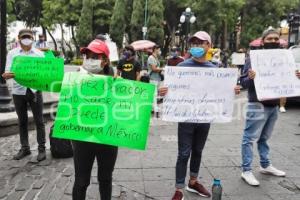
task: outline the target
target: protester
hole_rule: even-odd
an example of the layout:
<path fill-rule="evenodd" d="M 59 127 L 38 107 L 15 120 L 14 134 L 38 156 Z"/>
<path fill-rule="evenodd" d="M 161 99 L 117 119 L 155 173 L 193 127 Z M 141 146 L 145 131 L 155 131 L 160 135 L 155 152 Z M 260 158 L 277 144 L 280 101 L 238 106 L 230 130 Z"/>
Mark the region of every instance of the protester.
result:
<path fill-rule="evenodd" d="M 202 153 L 208 134 L 210 127 L 210 123 L 184 123 L 178 123 L 178 154 L 176 166 L 176 190 L 172 200 L 183 200 L 183 189 L 185 186 L 185 180 L 187 169 L 187 163 L 190 158 L 190 177 L 188 185 L 186 190 L 197 194 L 204 197 L 210 197 L 211 195 L 209 191 L 198 181 L 198 177 L 202 155 Z M 197 67 L 216 68 L 216 66 L 210 62 L 206 60 L 206 54 L 211 46 L 211 38 L 208 33 L 203 31 L 199 31 L 194 34 L 189 40 L 190 45 L 191 47 L 190 52 L 192 57 L 178 64 L 177 66 L 188 67 Z M 159 90 L 160 95 L 165 95 L 167 92 L 167 88 L 161 87 Z M 239 93 L 239 87 L 235 88 L 236 93 Z"/>
<path fill-rule="evenodd" d="M 28 138 L 28 117 L 27 108 L 28 103 L 32 111 L 37 131 L 38 153 L 37 157 L 37 161 L 41 161 L 46 159 L 45 144 L 45 127 L 43 117 L 43 102 L 42 93 L 39 91 L 24 87 L 20 85 L 15 81 L 13 79 L 13 86 L 12 91 L 14 104 L 18 118 L 19 134 L 20 138 L 21 148 L 17 154 L 12 158 L 15 160 L 19 160 L 31 154 Z M 44 57 L 44 53 L 37 49 L 32 46 L 33 42 L 33 32 L 29 29 L 23 29 L 19 31 L 18 38 L 20 42 L 20 46 L 8 52 L 5 73 L 2 74 L 2 77 L 6 79 L 14 78 L 14 74 L 10 72 L 13 60 L 17 56 Z"/>
<path fill-rule="evenodd" d="M 135 80 L 139 81 L 140 80 L 140 76 L 141 66 L 139 62 L 135 59 L 135 52 L 134 48 L 130 45 L 126 45 L 123 53 L 123 57 L 119 62 L 117 66 L 117 75 L 122 77 L 122 78 L 131 80 Z"/>
<path fill-rule="evenodd" d="M 47 44 L 45 40 L 45 36 L 43 34 L 39 34 L 39 40 L 36 42 L 35 47 L 42 51 L 47 51 L 48 49 L 48 48 Z"/>
<path fill-rule="evenodd" d="M 171 48 L 171 51 L 170 56 L 167 61 L 167 65 L 170 66 L 175 66 L 181 62 L 185 61 L 184 60 L 180 55 L 180 49 L 177 47 L 175 46 Z"/>
<path fill-rule="evenodd" d="M 270 148 L 267 143 L 271 136 L 273 131 L 274 126 L 278 116 L 278 109 L 279 99 L 260 101 L 258 101 L 254 83 L 255 73 L 251 68 L 251 63 L 249 58 L 245 62 L 244 70 L 242 74 L 247 74 L 241 77 L 241 84 L 243 88 L 248 88 L 248 110 L 247 110 L 245 127 L 243 135 L 242 144 L 242 171 L 241 177 L 250 185 L 254 186 L 258 186 L 260 183 L 255 177 L 252 172 L 253 148 L 253 142 L 257 141 L 259 155 L 260 157 L 260 172 L 264 174 L 268 174 L 276 176 L 284 176 L 287 174 L 283 171 L 279 170 L 272 166 L 269 158 L 269 154 Z M 262 45 L 263 49 L 280 49 L 279 37 L 279 33 L 274 29 L 268 29 L 263 32 L 262 37 Z M 296 76 L 300 77 L 300 73 L 296 72 Z"/>
<path fill-rule="evenodd" d="M 153 110 L 154 112 L 157 116 L 158 118 L 159 112 L 159 108 L 157 102 L 157 101 L 161 101 L 163 99 L 159 96 L 157 96 L 157 88 L 159 88 L 161 84 L 161 82 L 163 78 L 163 73 L 162 75 L 163 69 L 160 65 L 159 57 L 161 54 L 160 46 L 156 45 L 152 48 L 152 53 L 148 58 L 147 62 L 148 70 L 150 81 L 150 83 L 154 84 L 156 86 L 155 91 L 154 101 L 153 106 Z"/>
<path fill-rule="evenodd" d="M 99 189 L 101 200 L 110 200 L 112 195 L 112 175 L 117 157 L 118 149 L 117 147 L 108 145 L 85 142 L 79 141 L 72 141 L 74 156 L 75 175 L 75 179 L 72 196 L 73 196 L 73 200 L 85 200 L 87 188 L 90 183 L 91 173 L 93 166 L 95 158 L 97 159 L 98 167 L 98 175 Z M 83 64 L 80 70 L 81 73 L 98 74 L 113 76 L 113 69 L 108 65 L 110 64 L 109 57 L 109 50 L 107 45 L 103 41 L 96 39 L 91 42 L 86 48 L 81 49 L 81 53 L 84 54 L 84 59 Z"/>
<path fill-rule="evenodd" d="M 159 85 L 161 81 L 161 73 L 163 70 L 160 66 L 159 56 L 161 55 L 161 51 L 159 46 L 157 45 L 155 45 L 152 50 L 152 53 L 148 58 L 147 62 L 148 70 L 150 77 L 150 81 L 152 81 Z"/>

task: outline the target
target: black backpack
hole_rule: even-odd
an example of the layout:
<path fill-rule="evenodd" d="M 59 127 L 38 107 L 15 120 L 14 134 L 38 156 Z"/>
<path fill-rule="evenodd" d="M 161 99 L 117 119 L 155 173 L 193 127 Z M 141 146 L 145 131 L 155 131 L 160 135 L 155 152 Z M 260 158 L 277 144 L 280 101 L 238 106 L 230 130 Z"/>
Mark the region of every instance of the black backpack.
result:
<path fill-rule="evenodd" d="M 63 139 L 52 137 L 53 133 L 53 129 L 54 125 L 52 125 L 50 129 L 49 139 L 50 141 L 50 150 L 53 158 L 68 158 L 73 157 L 73 150 L 72 146 L 71 141 L 67 139 Z"/>

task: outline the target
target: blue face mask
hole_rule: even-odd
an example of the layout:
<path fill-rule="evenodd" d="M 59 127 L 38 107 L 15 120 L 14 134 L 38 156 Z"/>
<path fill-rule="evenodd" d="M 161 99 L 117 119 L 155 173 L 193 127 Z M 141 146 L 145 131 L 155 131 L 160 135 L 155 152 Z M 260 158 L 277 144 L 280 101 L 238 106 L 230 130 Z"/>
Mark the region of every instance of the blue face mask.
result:
<path fill-rule="evenodd" d="M 204 48 L 198 47 L 192 47 L 190 50 L 190 52 L 192 56 L 192 57 L 196 58 L 200 58 L 204 56 L 205 52 Z"/>

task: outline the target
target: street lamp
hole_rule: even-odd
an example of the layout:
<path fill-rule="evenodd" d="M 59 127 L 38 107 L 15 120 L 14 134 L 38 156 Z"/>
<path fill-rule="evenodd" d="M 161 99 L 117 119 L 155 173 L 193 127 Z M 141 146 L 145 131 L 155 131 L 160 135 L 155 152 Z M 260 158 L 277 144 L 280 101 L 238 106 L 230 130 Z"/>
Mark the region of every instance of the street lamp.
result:
<path fill-rule="evenodd" d="M 7 18 L 6 13 L 7 15 L 6 8 L 6 0 L 0 0 L 0 12 L 1 16 L 0 21 L 0 45 L 1 43 L 0 50 L 0 112 L 7 112 L 12 111 L 15 109 L 14 108 L 10 103 L 12 99 L 9 93 L 8 88 L 6 82 L 2 77 L 1 75 L 3 74 L 5 70 L 6 58 L 6 50 L 7 26 Z"/>
<path fill-rule="evenodd" d="M 299 33 L 300 35 L 300 16 L 299 14 L 291 13 L 288 16 L 289 30 L 289 34 L 288 41 L 289 47 L 295 45 L 298 41 L 300 38 Z"/>
<path fill-rule="evenodd" d="M 186 8 L 185 10 L 182 14 L 180 18 L 180 22 L 181 24 L 185 24 L 185 39 L 182 43 L 182 51 L 183 53 L 186 46 L 187 48 L 187 41 L 189 37 L 190 28 L 190 24 L 193 24 L 196 20 L 196 16 L 195 18 L 193 11 L 192 13 L 191 8 L 187 7 L 189 8 Z"/>
<path fill-rule="evenodd" d="M 144 16 L 145 14 L 144 19 L 144 26 L 142 28 L 143 35 L 143 39 L 145 40 L 147 35 L 147 16 L 148 6 L 148 2 L 149 1 L 145 0 L 145 11 Z"/>

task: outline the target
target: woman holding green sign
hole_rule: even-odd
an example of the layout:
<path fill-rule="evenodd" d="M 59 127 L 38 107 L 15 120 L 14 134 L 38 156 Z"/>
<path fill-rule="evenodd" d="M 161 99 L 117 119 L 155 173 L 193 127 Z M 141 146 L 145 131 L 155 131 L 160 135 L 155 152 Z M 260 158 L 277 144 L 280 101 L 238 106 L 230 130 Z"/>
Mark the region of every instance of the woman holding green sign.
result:
<path fill-rule="evenodd" d="M 77 141 L 72 141 L 74 156 L 75 178 L 75 184 L 74 182 L 72 197 L 73 195 L 73 200 L 85 200 L 87 188 L 90 183 L 91 172 L 95 158 L 97 159 L 98 167 L 98 178 L 100 195 L 102 200 L 110 200 L 112 195 L 112 175 L 117 157 L 118 149 L 117 147 L 108 145 L 85 142 Z M 84 54 L 84 60 L 80 72 L 86 72 L 92 74 L 100 74 L 113 76 L 113 69 L 109 65 L 109 50 L 105 42 L 96 39 L 91 42 L 86 48 L 81 49 L 81 53 Z"/>

